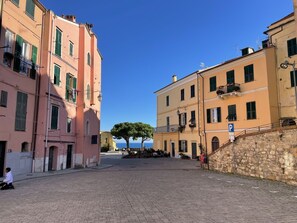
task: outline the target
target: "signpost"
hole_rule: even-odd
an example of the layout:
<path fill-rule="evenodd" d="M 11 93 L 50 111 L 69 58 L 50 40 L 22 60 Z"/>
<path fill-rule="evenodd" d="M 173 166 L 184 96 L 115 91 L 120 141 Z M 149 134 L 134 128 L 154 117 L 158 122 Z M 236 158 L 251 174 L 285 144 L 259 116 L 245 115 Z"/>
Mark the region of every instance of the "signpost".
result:
<path fill-rule="evenodd" d="M 235 139 L 234 132 L 234 124 L 232 123 L 228 123 L 228 126 L 229 138 L 232 143 Z"/>

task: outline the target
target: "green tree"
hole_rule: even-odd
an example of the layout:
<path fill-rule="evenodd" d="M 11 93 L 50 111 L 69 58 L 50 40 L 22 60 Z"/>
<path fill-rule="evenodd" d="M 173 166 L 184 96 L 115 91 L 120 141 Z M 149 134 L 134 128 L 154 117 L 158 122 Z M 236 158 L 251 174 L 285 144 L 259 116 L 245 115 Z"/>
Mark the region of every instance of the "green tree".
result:
<path fill-rule="evenodd" d="M 144 146 L 144 141 L 146 141 L 153 138 L 154 128 L 148 124 L 147 124 L 140 122 L 136 122 L 135 124 L 134 122 L 135 128 L 135 132 L 134 139 L 137 138 L 141 138 L 141 148 L 145 147 Z"/>
<path fill-rule="evenodd" d="M 129 148 L 129 140 L 132 136 L 133 139 L 135 139 L 136 132 L 135 131 L 135 124 L 133 123 L 127 122 L 123 122 L 125 123 L 121 123 L 115 124 L 111 130 L 111 134 L 117 139 L 123 139 L 126 141 L 127 149 Z"/>

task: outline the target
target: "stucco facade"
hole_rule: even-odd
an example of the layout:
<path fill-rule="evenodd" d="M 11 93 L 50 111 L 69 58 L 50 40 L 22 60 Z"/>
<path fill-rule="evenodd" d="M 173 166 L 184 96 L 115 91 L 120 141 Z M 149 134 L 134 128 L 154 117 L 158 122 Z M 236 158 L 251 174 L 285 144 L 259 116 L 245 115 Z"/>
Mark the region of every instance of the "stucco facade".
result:
<path fill-rule="evenodd" d="M 111 132 L 107 131 L 101 131 L 100 134 L 100 142 L 101 148 L 104 147 L 109 148 L 110 151 L 115 151 L 117 149 L 116 144 L 116 142 L 114 140 L 112 134 L 111 136 Z"/>
<path fill-rule="evenodd" d="M 45 9 L 41 4 L 37 3 L 32 5 L 32 1 L 2 1 L 2 16 L 0 55 L 0 92 L 1 96 L 0 115 L 0 176 L 2 176 L 4 167 L 9 166 L 13 169 L 15 174 L 29 173 L 31 171 L 34 142 L 35 121 L 36 117 L 37 91 L 39 82 L 38 75 L 38 69 L 40 66 L 40 56 L 42 40 L 42 16 Z"/>
<path fill-rule="evenodd" d="M 1 98 L 0 109 L 0 177 L 2 175 L 6 166 L 12 167 L 14 174 L 16 174 L 54 170 L 77 167 L 84 167 L 98 165 L 100 152 L 99 136 L 100 126 L 101 94 L 101 64 L 102 58 L 97 47 L 97 38 L 92 29 L 92 24 L 78 24 L 74 15 L 58 16 L 53 12 L 46 9 L 38 0 L 28 0 L 24 1 L 2 1 L 1 16 L 2 20 L 0 54 L 0 94 Z"/>

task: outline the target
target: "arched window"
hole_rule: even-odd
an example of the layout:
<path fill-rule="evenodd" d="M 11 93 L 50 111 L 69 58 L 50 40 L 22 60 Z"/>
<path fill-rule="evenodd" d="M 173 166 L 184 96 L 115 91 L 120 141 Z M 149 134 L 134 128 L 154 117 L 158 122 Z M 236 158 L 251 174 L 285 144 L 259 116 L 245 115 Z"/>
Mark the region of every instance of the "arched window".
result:
<path fill-rule="evenodd" d="M 87 100 L 90 100 L 91 91 L 90 90 L 90 85 L 88 83 L 87 88 Z"/>
<path fill-rule="evenodd" d="M 90 65 L 91 65 L 91 56 L 89 52 L 87 55 L 87 64 Z"/>
<path fill-rule="evenodd" d="M 23 142 L 21 146 L 21 152 L 29 152 L 29 146 L 28 142 Z"/>
<path fill-rule="evenodd" d="M 212 140 L 212 152 L 213 152 L 219 148 L 219 139 L 217 137 L 213 137 Z"/>

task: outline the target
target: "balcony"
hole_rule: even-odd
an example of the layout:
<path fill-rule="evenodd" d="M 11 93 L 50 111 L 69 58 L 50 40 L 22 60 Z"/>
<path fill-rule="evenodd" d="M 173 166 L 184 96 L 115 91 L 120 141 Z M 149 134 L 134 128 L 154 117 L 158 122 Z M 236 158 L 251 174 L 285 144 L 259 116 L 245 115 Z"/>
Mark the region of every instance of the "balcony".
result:
<path fill-rule="evenodd" d="M 179 130 L 179 125 L 167 125 L 169 126 L 164 126 L 156 127 L 155 129 L 155 133 L 165 133 L 174 132 L 178 132 Z"/>
<path fill-rule="evenodd" d="M 218 87 L 216 92 L 219 98 L 223 99 L 227 96 L 240 96 L 241 89 L 240 88 L 240 84 L 234 83 L 229 83 L 229 84 L 222 86 L 220 86 Z"/>

